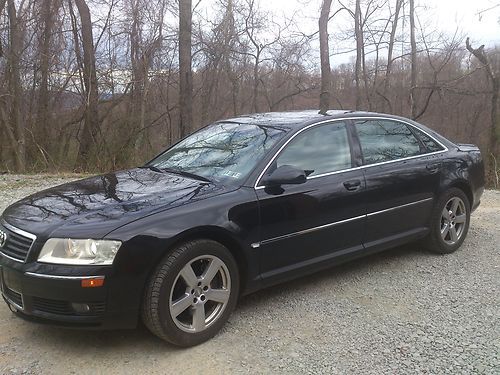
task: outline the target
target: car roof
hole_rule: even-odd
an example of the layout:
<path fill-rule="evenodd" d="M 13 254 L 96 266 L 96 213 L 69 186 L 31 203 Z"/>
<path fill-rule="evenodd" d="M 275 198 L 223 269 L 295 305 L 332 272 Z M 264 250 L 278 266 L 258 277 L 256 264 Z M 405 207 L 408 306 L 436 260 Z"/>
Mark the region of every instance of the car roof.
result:
<path fill-rule="evenodd" d="M 298 111 L 274 112 L 258 113 L 245 115 L 220 121 L 221 122 L 230 122 L 242 124 L 248 124 L 262 126 L 284 126 L 292 128 L 299 127 L 320 121 L 325 120 L 352 117 L 383 117 L 400 118 L 396 116 L 370 112 L 347 110 L 329 110 L 324 114 L 320 114 L 318 110 L 300 110 Z"/>
<path fill-rule="evenodd" d="M 296 111 L 272 112 L 249 114 L 225 120 L 218 121 L 218 123 L 225 122 L 273 127 L 279 127 L 287 131 L 296 131 L 308 125 L 331 119 L 358 118 L 381 118 L 399 120 L 412 125 L 426 132 L 448 147 L 453 146 L 453 143 L 432 129 L 426 126 L 404 117 L 390 114 L 363 111 L 343 110 L 328 110 L 325 115 L 319 114 L 319 110 L 298 110 Z"/>

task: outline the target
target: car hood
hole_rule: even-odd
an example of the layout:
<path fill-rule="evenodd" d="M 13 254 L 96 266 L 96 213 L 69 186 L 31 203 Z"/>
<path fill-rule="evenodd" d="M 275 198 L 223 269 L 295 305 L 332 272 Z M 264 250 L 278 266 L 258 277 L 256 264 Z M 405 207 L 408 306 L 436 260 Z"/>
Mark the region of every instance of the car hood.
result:
<path fill-rule="evenodd" d="M 7 208 L 2 216 L 7 223 L 43 238 L 53 237 L 101 238 L 116 228 L 150 214 L 192 202 L 225 192 L 224 186 L 206 182 L 170 173 L 159 173 L 146 168 L 137 168 L 105 174 L 65 184 L 36 193 L 17 202 Z"/>

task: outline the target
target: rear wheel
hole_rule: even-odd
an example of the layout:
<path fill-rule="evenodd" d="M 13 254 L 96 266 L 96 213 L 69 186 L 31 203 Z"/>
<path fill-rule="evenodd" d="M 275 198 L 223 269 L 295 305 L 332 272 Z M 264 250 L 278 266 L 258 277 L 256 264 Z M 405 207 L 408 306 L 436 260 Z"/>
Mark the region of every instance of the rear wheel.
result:
<path fill-rule="evenodd" d="M 216 334 L 227 320 L 236 304 L 239 288 L 239 278 L 237 266 L 229 250 L 219 243 L 209 240 L 196 240 L 181 245 L 168 255 L 157 268 L 146 288 L 142 311 L 143 321 L 150 331 L 165 340 L 180 346 L 189 346 L 196 345 L 207 340 Z"/>
<path fill-rule="evenodd" d="M 426 247 L 433 252 L 442 254 L 451 253 L 457 250 L 464 241 L 468 231 L 470 220 L 470 203 L 467 197 L 463 191 L 457 188 L 452 188 L 444 193 L 439 199 L 433 211 L 431 219 L 430 228 L 431 232 L 426 240 Z"/>

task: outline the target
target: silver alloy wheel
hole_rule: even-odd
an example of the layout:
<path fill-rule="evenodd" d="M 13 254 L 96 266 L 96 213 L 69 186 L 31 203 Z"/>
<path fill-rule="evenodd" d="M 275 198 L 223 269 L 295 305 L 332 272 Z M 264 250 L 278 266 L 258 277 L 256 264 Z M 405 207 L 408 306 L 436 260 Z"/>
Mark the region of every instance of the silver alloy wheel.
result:
<path fill-rule="evenodd" d="M 231 290 L 231 279 L 229 271 L 227 267 L 223 261 L 217 257 L 212 255 L 204 255 L 194 259 L 184 266 L 177 276 L 170 292 L 169 305 L 169 309 L 172 319 L 178 328 L 186 332 L 193 333 L 197 333 L 203 331 L 215 322 L 223 313 L 228 303 Z"/>
<path fill-rule="evenodd" d="M 453 197 L 447 202 L 442 211 L 440 226 L 441 237 L 446 244 L 453 245 L 458 242 L 463 235 L 467 219 L 467 214 L 464 202 L 458 197 Z"/>

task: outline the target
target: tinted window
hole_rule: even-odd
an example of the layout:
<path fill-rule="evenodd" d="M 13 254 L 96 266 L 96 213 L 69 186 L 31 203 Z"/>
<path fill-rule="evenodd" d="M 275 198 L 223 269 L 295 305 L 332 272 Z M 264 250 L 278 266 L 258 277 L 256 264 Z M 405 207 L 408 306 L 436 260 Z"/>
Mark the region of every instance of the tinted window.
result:
<path fill-rule="evenodd" d="M 275 126 L 260 126 L 247 124 L 227 123 L 218 123 L 207 127 L 191 135 L 166 151 L 148 164 L 163 169 L 172 169 L 192 173 L 229 184 L 236 184 L 243 180 L 276 142 L 286 134 L 286 129 Z"/>
<path fill-rule="evenodd" d="M 418 155 L 425 152 L 417 139 L 406 125 L 399 122 L 383 120 L 367 120 L 361 121 L 357 120 L 355 124 L 362 150 L 365 164 L 370 164 L 393 160 Z"/>
<path fill-rule="evenodd" d="M 418 136 L 427 149 L 428 152 L 434 152 L 439 151 L 443 149 L 443 147 L 441 146 L 429 136 L 423 132 L 417 129 L 414 129 Z"/>
<path fill-rule="evenodd" d="M 313 171 L 308 175 L 315 175 L 342 170 L 351 167 L 351 162 L 350 149 L 348 141 L 347 132 L 344 124 L 329 124 L 314 127 L 305 131 L 294 138 L 286 147 L 276 160 L 275 168 L 284 165 L 291 165 L 307 171 Z"/>

